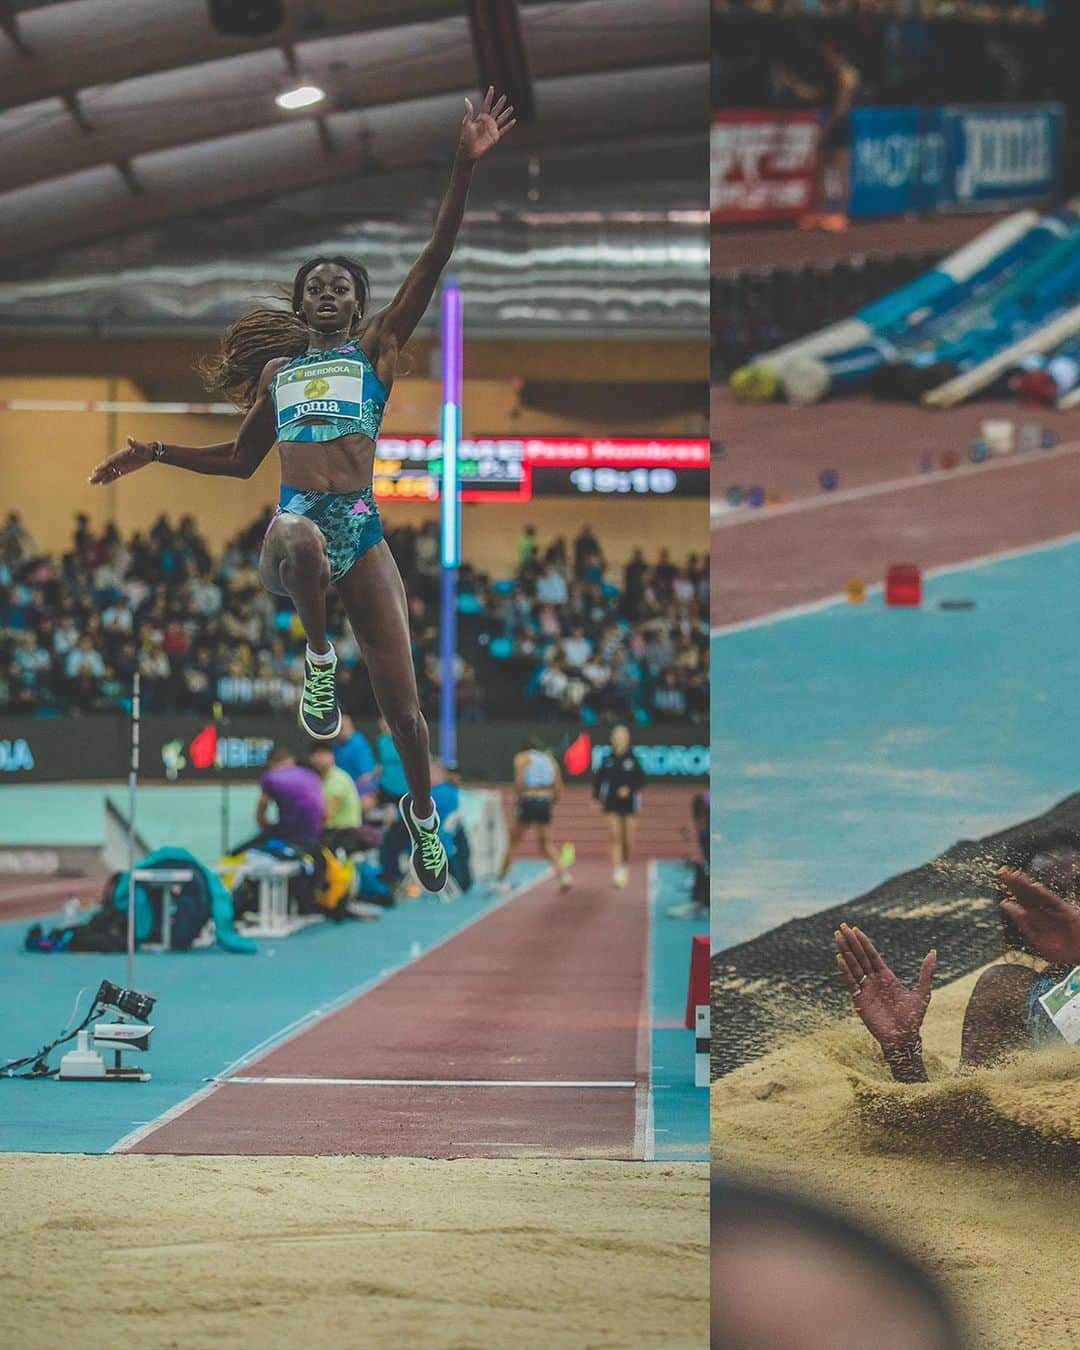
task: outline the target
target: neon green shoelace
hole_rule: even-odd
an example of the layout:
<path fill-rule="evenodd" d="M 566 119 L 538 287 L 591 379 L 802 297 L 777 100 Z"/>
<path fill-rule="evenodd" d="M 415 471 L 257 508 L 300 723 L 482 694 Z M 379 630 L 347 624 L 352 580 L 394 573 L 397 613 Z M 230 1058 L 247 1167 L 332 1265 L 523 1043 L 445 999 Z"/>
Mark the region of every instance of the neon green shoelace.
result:
<path fill-rule="evenodd" d="M 309 663 L 307 668 L 304 691 L 304 708 L 316 714 L 327 714 L 332 711 L 335 703 L 335 665 L 317 666 Z"/>
<path fill-rule="evenodd" d="M 428 870 L 437 872 L 441 867 L 446 857 L 445 850 L 438 833 L 437 829 L 430 831 L 418 826 L 421 838 L 420 847 L 423 864 Z"/>

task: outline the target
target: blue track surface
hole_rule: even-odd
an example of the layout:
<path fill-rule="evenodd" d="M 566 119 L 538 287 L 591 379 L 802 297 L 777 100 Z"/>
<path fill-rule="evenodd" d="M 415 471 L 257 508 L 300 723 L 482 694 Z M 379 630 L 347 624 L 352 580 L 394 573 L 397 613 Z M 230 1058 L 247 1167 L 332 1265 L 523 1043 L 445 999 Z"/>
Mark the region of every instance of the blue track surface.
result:
<path fill-rule="evenodd" d="M 713 951 L 719 951 L 786 921 L 856 896 L 895 873 L 919 865 L 960 838 L 975 838 L 1040 813 L 1080 786 L 1080 651 L 1074 638 L 1080 598 L 1080 543 L 1070 541 L 926 580 L 921 610 L 889 609 L 879 597 L 713 638 Z M 936 606 L 939 600 L 975 600 L 975 609 L 946 611 Z"/>
<path fill-rule="evenodd" d="M 655 1154 L 657 1160 L 707 1160 L 709 1155 L 708 1090 L 694 1087 L 695 1032 L 684 1027 L 692 936 L 704 930 L 704 921 L 666 918 L 666 909 L 687 899 L 682 883 L 687 871 L 683 863 L 659 860 L 651 865 L 654 884 L 650 887 L 652 1072 Z"/>
<path fill-rule="evenodd" d="M 421 900 L 388 912 L 376 923 L 321 924 L 281 941 L 260 941 L 255 956 L 231 955 L 215 949 L 137 955 L 135 986 L 160 998 L 152 1019 L 157 1027 L 144 1065 L 153 1076 L 147 1084 L 0 1080 L 0 1150 L 103 1153 L 132 1130 L 180 1103 L 226 1066 L 300 1019 L 350 996 L 415 958 L 414 943 L 424 952 L 496 906 L 483 892 L 447 905 Z M 0 1062 L 29 1053 L 61 1033 L 81 985 L 95 990 L 103 977 L 123 985 L 126 959 L 123 955 L 40 955 L 20 950 L 28 920 L 0 925 L 0 988 L 4 989 Z M 540 873 L 542 863 L 516 863 L 512 876 L 516 889 Z"/>

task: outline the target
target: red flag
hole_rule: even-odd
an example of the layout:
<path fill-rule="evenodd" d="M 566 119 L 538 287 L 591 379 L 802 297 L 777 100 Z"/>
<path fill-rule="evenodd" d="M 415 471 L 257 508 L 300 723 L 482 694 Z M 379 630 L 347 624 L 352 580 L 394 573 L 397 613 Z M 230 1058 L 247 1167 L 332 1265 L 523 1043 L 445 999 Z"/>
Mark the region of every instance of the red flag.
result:
<path fill-rule="evenodd" d="M 211 767 L 215 763 L 217 748 L 217 731 L 212 723 L 203 729 L 192 741 L 189 747 L 192 765 L 196 768 L 203 769 Z"/>
<path fill-rule="evenodd" d="M 563 764 L 568 773 L 572 775 L 581 775 L 588 771 L 591 764 L 591 739 L 587 733 L 582 732 L 570 745 L 563 754 Z"/>

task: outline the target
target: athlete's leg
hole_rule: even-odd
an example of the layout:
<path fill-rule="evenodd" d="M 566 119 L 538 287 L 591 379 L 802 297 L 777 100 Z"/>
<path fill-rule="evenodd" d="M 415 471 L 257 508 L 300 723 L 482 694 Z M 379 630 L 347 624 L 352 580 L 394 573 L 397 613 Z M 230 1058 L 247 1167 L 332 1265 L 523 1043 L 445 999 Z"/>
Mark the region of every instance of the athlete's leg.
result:
<path fill-rule="evenodd" d="M 336 586 L 367 666 L 373 692 L 399 754 L 410 791 L 413 814 L 421 820 L 428 819 L 434 810 L 430 793 L 429 731 L 420 707 L 411 649 L 405 589 L 398 569 L 386 541 L 382 540 L 360 556 Z"/>
<path fill-rule="evenodd" d="M 629 814 L 622 817 L 623 833 L 623 861 L 625 865 L 629 863 L 636 833 L 636 816 Z"/>
<path fill-rule="evenodd" d="M 822 155 L 822 209 L 821 224 L 824 229 L 834 232 L 842 232 L 847 229 L 850 192 L 850 152 L 844 144 L 828 148 Z"/>
<path fill-rule="evenodd" d="M 607 812 L 606 816 L 609 828 L 611 858 L 613 868 L 618 869 L 622 862 L 622 852 L 620 822 L 620 816 L 614 812 Z"/>
<path fill-rule="evenodd" d="M 325 539 L 319 527 L 305 517 L 291 512 L 276 515 L 264 537 L 259 564 L 259 574 L 264 586 L 274 594 L 287 595 L 292 599 L 312 651 L 319 653 L 328 651 L 326 612 L 326 594 L 331 576 Z"/>
<path fill-rule="evenodd" d="M 331 574 L 326 538 L 318 524 L 296 512 L 278 512 L 273 519 L 264 537 L 259 564 L 260 579 L 271 593 L 288 595 L 292 599 L 307 639 L 304 686 L 297 717 L 303 730 L 316 739 L 333 740 L 340 730 L 341 714 L 336 695 L 336 655 L 327 636 L 326 596 Z"/>
<path fill-rule="evenodd" d="M 536 827 L 541 851 L 556 870 L 560 870 L 560 862 L 558 853 L 552 841 L 550 824 L 540 824 Z"/>
<path fill-rule="evenodd" d="M 516 818 L 511 825 L 505 856 L 499 874 L 499 881 L 505 880 L 509 872 L 515 851 L 523 838 L 526 826 Z"/>

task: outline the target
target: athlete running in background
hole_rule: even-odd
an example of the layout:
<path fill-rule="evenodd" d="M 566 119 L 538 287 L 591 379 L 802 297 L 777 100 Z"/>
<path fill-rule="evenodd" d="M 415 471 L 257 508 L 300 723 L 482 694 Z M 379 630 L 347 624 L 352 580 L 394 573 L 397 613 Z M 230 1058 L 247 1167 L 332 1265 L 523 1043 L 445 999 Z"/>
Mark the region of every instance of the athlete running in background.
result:
<path fill-rule="evenodd" d="M 798 98 L 821 105 L 821 128 L 813 194 L 808 211 L 798 221 L 799 229 L 821 229 L 832 232 L 844 232 L 849 228 L 848 207 L 850 194 L 851 110 L 855 94 L 861 82 L 860 72 L 845 56 L 835 41 L 826 36 L 820 43 L 817 56 L 818 76 L 812 84 L 784 67 L 778 77 Z"/>
<path fill-rule="evenodd" d="M 514 818 L 510 831 L 506 852 L 499 875 L 499 885 L 505 887 L 515 851 L 530 828 L 535 828 L 540 850 L 558 872 L 561 890 L 571 886 L 572 878 L 568 870 L 571 847 L 564 845 L 561 854 L 556 851 L 551 835 L 552 809 L 562 793 L 563 783 L 558 763 L 538 738 L 532 737 L 514 759 L 514 786 L 517 796 Z"/>
<path fill-rule="evenodd" d="M 412 656 L 404 585 L 384 537 L 372 487 L 376 442 L 402 350 L 425 313 L 455 246 L 475 165 L 515 124 L 512 105 L 489 89 L 478 114 L 468 99 L 448 188 L 430 240 L 389 306 L 367 319 L 368 276 L 361 264 L 344 257 L 317 257 L 302 264 L 293 281 L 291 312 L 259 308 L 236 321 L 226 333 L 219 356 L 202 367 L 209 390 L 227 395 L 247 412 L 234 442 L 195 448 L 127 438 L 127 446 L 94 468 L 90 483 L 106 484 L 155 462 L 205 474 L 249 478 L 277 442 L 280 454 L 282 483 L 279 504 L 264 538 L 259 568 L 266 589 L 292 598 L 307 638 L 304 689 L 298 713 L 301 728 L 314 739 L 334 741 L 342 725 L 335 687 L 336 654 L 327 634 L 326 592 L 332 584 L 340 596 L 365 660 L 376 699 L 402 760 L 409 791 L 400 797 L 399 812 L 413 842 L 412 862 L 418 879 L 428 892 L 444 889 L 449 868 L 431 792 L 428 729 L 420 708 Z"/>
<path fill-rule="evenodd" d="M 630 733 L 626 725 L 617 725 L 612 729 L 610 745 L 595 774 L 593 794 L 608 819 L 610 834 L 614 887 L 625 887 L 628 880 L 628 867 L 635 836 L 636 818 L 645 777 L 641 764 L 632 750 Z"/>

